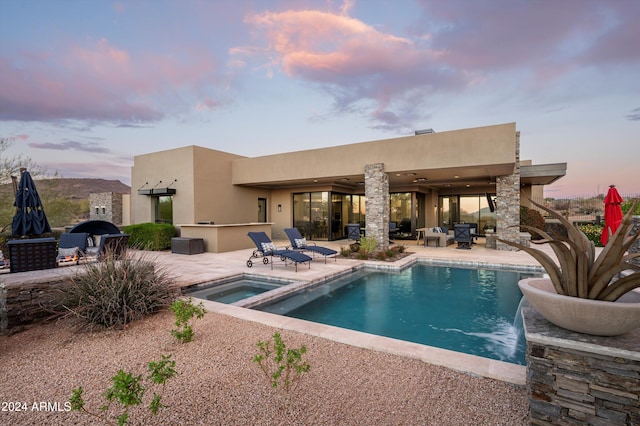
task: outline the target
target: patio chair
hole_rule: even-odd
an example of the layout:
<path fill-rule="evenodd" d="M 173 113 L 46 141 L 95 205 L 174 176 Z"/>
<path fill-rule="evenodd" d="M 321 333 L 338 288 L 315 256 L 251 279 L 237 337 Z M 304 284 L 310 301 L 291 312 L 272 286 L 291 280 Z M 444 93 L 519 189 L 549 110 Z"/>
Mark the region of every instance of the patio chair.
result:
<path fill-rule="evenodd" d="M 360 229 L 360 224 L 356 223 L 349 223 L 351 224 L 347 224 L 347 236 L 348 240 L 353 240 L 357 242 L 359 242 L 361 238 Z"/>
<path fill-rule="evenodd" d="M 78 264 L 81 257 L 85 257 L 88 243 L 89 234 L 85 232 L 80 232 L 76 233 L 64 233 L 60 235 L 60 239 L 58 245 L 58 254 L 57 258 L 58 264 Z"/>
<path fill-rule="evenodd" d="M 392 221 L 390 222 L 389 223 L 389 239 L 391 240 L 399 234 L 400 230 L 397 225 L 397 222 L 393 221 Z"/>
<path fill-rule="evenodd" d="M 92 257 L 102 261 L 106 256 L 111 256 L 116 259 L 121 259 L 125 254 L 128 244 L 129 234 L 105 234 L 103 235 L 97 235 L 93 237 L 99 239 L 96 245 L 87 247 L 86 249 L 87 257 Z"/>
<path fill-rule="evenodd" d="M 471 232 L 471 228 L 470 224 L 454 224 L 454 239 L 458 244 L 457 249 L 471 249 L 471 245 L 473 241 L 473 238 Z"/>
<path fill-rule="evenodd" d="M 271 263 L 271 270 L 273 267 L 273 256 L 281 257 L 279 258 L 284 261 L 286 268 L 287 264 L 287 260 L 295 264 L 295 270 L 297 270 L 298 263 L 309 263 L 309 269 L 312 258 L 305 254 L 298 251 L 285 249 L 277 249 L 275 245 L 265 232 L 249 232 L 248 235 L 252 240 L 256 246 L 249 260 L 247 260 L 246 265 L 250 268 L 253 264 L 252 259 L 255 258 L 263 257 L 263 263 L 266 264 Z M 269 260 L 271 257 L 271 262 Z"/>
<path fill-rule="evenodd" d="M 284 231 L 287 235 L 292 245 L 292 249 L 300 252 L 309 251 L 315 255 L 317 253 L 324 257 L 326 265 L 327 257 L 332 256 L 334 257 L 334 261 L 337 261 L 337 251 L 326 247 L 318 246 L 312 242 L 307 242 L 305 238 L 301 234 L 297 228 L 285 228 Z"/>

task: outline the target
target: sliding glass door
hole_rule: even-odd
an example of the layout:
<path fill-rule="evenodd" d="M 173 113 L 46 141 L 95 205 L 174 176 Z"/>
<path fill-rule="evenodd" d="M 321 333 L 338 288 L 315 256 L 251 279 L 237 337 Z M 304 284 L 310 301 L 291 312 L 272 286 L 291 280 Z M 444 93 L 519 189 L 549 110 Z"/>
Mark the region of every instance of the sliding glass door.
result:
<path fill-rule="evenodd" d="M 452 230 L 454 224 L 461 223 L 470 223 L 477 224 L 479 233 L 484 234 L 487 229 L 491 229 L 495 230 L 496 222 L 496 213 L 492 212 L 489 206 L 486 194 L 480 195 L 469 195 L 441 196 L 439 200 L 440 205 L 439 216 L 439 226 L 445 226 Z"/>
<path fill-rule="evenodd" d="M 311 192 L 309 193 L 301 193 L 293 195 L 293 221 L 295 226 L 305 238 L 312 240 L 327 240 L 329 227 L 329 192 Z"/>

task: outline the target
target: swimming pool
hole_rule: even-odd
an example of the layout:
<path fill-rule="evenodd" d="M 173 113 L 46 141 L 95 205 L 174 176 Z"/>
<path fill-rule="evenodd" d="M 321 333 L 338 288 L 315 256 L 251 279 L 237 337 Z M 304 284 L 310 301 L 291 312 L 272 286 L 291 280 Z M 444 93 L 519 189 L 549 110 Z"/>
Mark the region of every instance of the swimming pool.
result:
<path fill-rule="evenodd" d="M 286 284 L 290 284 L 292 281 L 271 280 L 255 278 L 247 278 L 241 277 L 229 280 L 217 281 L 197 285 L 186 289 L 186 295 L 191 297 L 219 302 L 229 304 L 281 287 Z"/>
<path fill-rule="evenodd" d="M 263 311 L 364 332 L 452 350 L 521 365 L 525 365 L 526 344 L 516 314 L 522 296 L 517 285 L 518 280 L 535 274 L 511 270 L 471 269 L 418 264 L 398 273 L 386 272 L 364 269 L 355 274 L 301 291 L 287 298 L 253 308 Z"/>

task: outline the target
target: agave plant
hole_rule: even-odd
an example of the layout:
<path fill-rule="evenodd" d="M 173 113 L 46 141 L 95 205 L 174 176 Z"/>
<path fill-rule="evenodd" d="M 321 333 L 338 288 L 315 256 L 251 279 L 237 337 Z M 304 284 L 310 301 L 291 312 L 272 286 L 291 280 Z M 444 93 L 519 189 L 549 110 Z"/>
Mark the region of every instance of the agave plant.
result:
<path fill-rule="evenodd" d="M 544 267 L 558 294 L 594 300 L 615 301 L 626 293 L 640 286 L 640 267 L 628 261 L 633 258 L 640 257 L 640 253 L 624 255 L 640 235 L 640 230 L 630 233 L 633 224 L 632 214 L 638 201 L 634 202 L 632 207 L 624 217 L 621 224 L 599 256 L 595 257 L 595 245 L 579 230 L 563 217 L 551 209 L 530 200 L 535 205 L 560 221 L 567 229 L 568 237 L 554 234 L 553 237 L 542 230 L 534 227 L 521 225 L 521 227 L 542 237 L 542 240 L 531 240 L 533 244 L 549 244 L 557 256 L 558 264 L 547 254 L 539 250 L 515 242 L 499 239 L 503 243 L 516 247 L 530 254 Z M 613 279 L 624 270 L 632 272 L 616 280 Z"/>

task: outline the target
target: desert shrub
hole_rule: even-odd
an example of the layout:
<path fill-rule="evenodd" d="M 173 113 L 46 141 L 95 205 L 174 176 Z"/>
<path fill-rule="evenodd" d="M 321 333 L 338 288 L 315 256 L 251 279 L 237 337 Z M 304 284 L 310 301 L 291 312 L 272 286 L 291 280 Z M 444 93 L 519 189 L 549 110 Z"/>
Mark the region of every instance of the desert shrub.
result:
<path fill-rule="evenodd" d="M 359 251 L 362 253 L 366 254 L 367 256 L 372 255 L 375 251 L 378 245 L 378 244 L 375 238 L 371 237 L 365 237 L 361 239 L 360 243 L 360 247 Z"/>
<path fill-rule="evenodd" d="M 101 406 L 99 412 L 90 410 L 85 407 L 86 403 L 83 398 L 83 387 L 74 388 L 69 403 L 70 409 L 83 412 L 103 421 L 107 424 L 112 424 L 111 415 L 115 416 L 118 425 L 124 425 L 129 423 L 130 410 L 142 405 L 144 396 L 147 391 L 160 385 L 160 393 L 154 391 L 148 406 L 148 412 L 155 417 L 161 408 L 166 408 L 161 402 L 161 397 L 168 379 L 172 378 L 176 374 L 175 367 L 175 361 L 170 359 L 171 355 L 162 355 L 161 360 L 149 362 L 146 367 L 150 375 L 146 378 L 147 384 L 141 375 L 134 375 L 121 369 L 111 378 L 112 386 L 102 395 L 107 399 L 107 403 Z M 143 424 L 149 424 L 149 418 L 142 416 Z"/>
<path fill-rule="evenodd" d="M 307 349 L 304 345 L 297 349 L 287 349 L 286 345 L 282 339 L 280 334 L 276 331 L 270 341 L 259 341 L 257 345 L 259 349 L 259 353 L 253 357 L 253 362 L 258 364 L 265 377 L 269 382 L 271 387 L 277 391 L 280 401 L 280 409 L 283 410 L 286 408 L 290 394 L 294 392 L 299 384 L 303 374 L 309 372 L 311 367 L 307 361 L 302 361 L 302 357 L 306 353 Z"/>
<path fill-rule="evenodd" d="M 375 258 L 378 260 L 384 260 L 387 258 L 387 254 L 386 252 L 381 250 L 375 254 Z M 393 251 L 392 254 L 393 256 Z"/>
<path fill-rule="evenodd" d="M 171 247 L 171 240 L 176 234 L 176 229 L 172 224 L 152 223 L 144 223 L 140 224 L 136 224 L 123 227 L 123 232 L 130 235 L 129 240 L 129 245 L 147 250 L 158 251 L 167 249 Z"/>
<path fill-rule="evenodd" d="M 520 206 L 520 225 L 523 225 L 536 228 L 543 230 L 545 229 L 545 220 L 541 213 L 537 210 L 529 208 L 525 206 Z M 540 239 L 540 236 L 534 232 L 532 232 L 525 228 L 521 228 L 521 232 L 528 232 L 532 235 L 532 239 Z"/>
<path fill-rule="evenodd" d="M 171 333 L 176 339 L 182 343 L 190 342 L 193 339 L 194 333 L 192 326 L 195 319 L 200 319 L 204 317 L 206 311 L 202 302 L 197 305 L 194 305 L 191 298 L 186 300 L 182 299 L 174 301 L 169 309 L 174 313 L 175 319 L 175 324 L 178 329 L 172 329 Z"/>
<path fill-rule="evenodd" d="M 396 246 L 397 248 L 398 253 L 404 253 L 406 249 L 407 248 L 403 245 L 401 244 Z"/>
<path fill-rule="evenodd" d="M 603 247 L 600 240 L 604 226 L 599 224 L 583 224 L 578 226 L 578 229 L 584 233 L 590 241 L 594 242 L 596 247 Z"/>
<path fill-rule="evenodd" d="M 58 304 L 68 313 L 84 320 L 91 326 L 115 327 L 121 326 L 170 306 L 179 293 L 173 279 L 163 267 L 159 267 L 144 254 L 127 252 L 121 260 L 117 260 L 108 252 L 101 262 L 88 263 L 75 275 L 69 279 L 67 285 L 61 287 Z"/>
<path fill-rule="evenodd" d="M 399 252 L 394 248 L 388 248 L 385 253 L 387 257 L 391 257 L 392 258 L 398 255 Z"/>
<path fill-rule="evenodd" d="M 349 257 L 352 252 L 353 252 L 350 247 L 341 247 L 340 252 L 341 256 L 345 257 Z"/>

